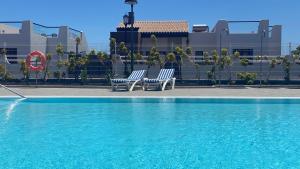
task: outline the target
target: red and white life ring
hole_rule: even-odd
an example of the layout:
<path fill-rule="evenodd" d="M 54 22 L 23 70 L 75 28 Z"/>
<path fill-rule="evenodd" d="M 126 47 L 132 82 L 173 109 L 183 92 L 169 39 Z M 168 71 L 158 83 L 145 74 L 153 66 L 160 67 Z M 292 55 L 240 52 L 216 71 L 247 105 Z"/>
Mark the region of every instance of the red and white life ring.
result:
<path fill-rule="evenodd" d="M 33 71 L 40 71 L 44 70 L 44 69 L 46 65 L 46 58 L 45 54 L 39 51 L 34 51 L 32 52 L 28 55 L 26 59 L 26 63 L 27 67 L 28 67 Z M 37 66 L 32 65 L 32 58 L 33 58 L 35 57 L 39 58 L 40 62 L 41 63 Z"/>

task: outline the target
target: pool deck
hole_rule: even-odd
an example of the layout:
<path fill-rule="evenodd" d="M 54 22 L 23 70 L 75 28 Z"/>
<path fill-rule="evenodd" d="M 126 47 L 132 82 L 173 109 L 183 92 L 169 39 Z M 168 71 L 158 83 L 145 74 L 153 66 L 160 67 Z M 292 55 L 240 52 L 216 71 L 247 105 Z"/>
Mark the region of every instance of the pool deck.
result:
<path fill-rule="evenodd" d="M 173 90 L 169 90 L 161 92 L 159 91 L 145 91 L 139 90 L 131 92 L 113 92 L 108 88 L 88 88 L 86 87 L 82 88 L 78 87 L 68 88 L 52 88 L 50 87 L 46 88 L 24 87 L 11 87 L 11 89 L 15 90 L 27 97 L 45 97 L 49 96 L 54 97 L 215 97 L 264 97 L 276 97 L 281 98 L 283 97 L 300 98 L 300 88 L 286 88 L 280 87 L 274 88 L 254 88 L 250 87 L 236 88 L 230 88 L 226 87 L 220 88 L 210 88 L 212 87 L 202 88 L 183 87 Z M 14 95 L 10 93 L 1 88 L 0 91 L 0 97 L 9 97 Z"/>

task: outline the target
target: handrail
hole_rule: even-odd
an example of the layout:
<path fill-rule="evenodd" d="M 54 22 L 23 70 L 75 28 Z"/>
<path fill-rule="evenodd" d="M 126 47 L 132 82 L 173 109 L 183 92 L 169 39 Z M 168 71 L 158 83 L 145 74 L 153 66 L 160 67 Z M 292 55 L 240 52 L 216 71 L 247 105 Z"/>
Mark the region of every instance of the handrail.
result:
<path fill-rule="evenodd" d="M 27 98 L 21 94 L 20 94 L 17 92 L 9 88 L 8 88 L 5 86 L 1 84 L 0 85 L 0 86 L 8 91 L 21 97 L 22 98 Z"/>

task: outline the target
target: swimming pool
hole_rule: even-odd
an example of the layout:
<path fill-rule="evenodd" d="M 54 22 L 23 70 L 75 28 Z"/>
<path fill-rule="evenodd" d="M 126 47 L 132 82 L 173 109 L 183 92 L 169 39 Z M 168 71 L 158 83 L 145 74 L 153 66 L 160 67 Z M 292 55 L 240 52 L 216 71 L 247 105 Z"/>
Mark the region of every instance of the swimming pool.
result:
<path fill-rule="evenodd" d="M 182 99 L 164 98 L 166 99 L 144 98 L 135 99 L 130 98 L 33 98 L 25 100 L 7 99 L 0 99 L 0 168 L 128 168 L 132 169 L 149 168 L 217 168 L 274 168 L 278 169 L 299 168 L 300 164 L 300 100 L 296 99 Z"/>

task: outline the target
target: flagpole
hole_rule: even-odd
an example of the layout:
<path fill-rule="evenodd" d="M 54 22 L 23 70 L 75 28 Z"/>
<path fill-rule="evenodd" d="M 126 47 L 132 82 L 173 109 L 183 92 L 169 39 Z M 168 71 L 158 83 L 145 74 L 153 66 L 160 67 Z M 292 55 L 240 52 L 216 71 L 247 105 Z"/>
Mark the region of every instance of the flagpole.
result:
<path fill-rule="evenodd" d="M 6 42 L 4 42 L 3 49 L 5 51 L 4 56 L 3 60 L 4 58 L 4 77 L 6 80 L 6 72 L 7 72 L 6 68 L 7 70 L 6 65 Z"/>

